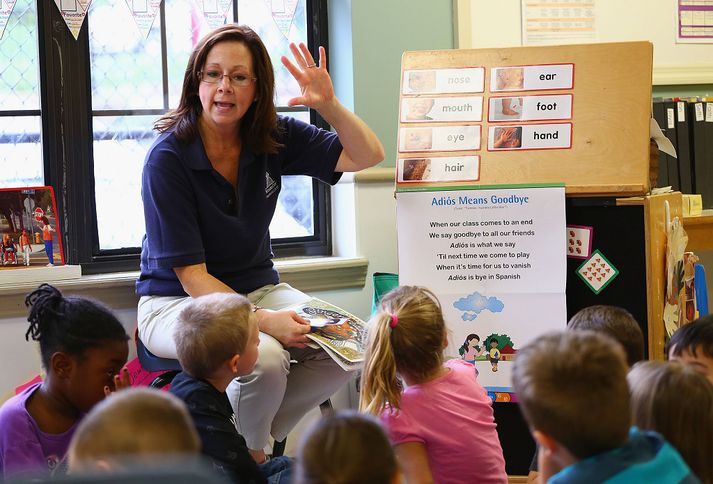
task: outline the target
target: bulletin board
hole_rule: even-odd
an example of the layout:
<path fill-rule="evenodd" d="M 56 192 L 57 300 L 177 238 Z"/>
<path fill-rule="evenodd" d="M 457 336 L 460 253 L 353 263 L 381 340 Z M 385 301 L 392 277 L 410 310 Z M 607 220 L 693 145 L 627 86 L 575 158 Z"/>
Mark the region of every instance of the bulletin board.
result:
<path fill-rule="evenodd" d="M 649 41 L 578 45 L 405 52 L 402 59 L 397 176 L 397 190 L 410 190 L 501 185 L 564 183 L 569 196 L 642 195 L 648 191 L 649 131 L 651 107 L 653 47 Z M 496 108 L 506 112 L 500 97 L 522 103 L 521 111 L 530 113 L 523 118 L 497 117 Z M 506 127 L 520 128 L 521 144 L 503 148 L 496 139 Z M 503 84 L 501 72 L 521 70 L 525 83 Z M 416 70 L 430 78 L 431 85 L 415 85 L 410 78 Z M 425 131 L 430 140 L 420 144 L 414 136 Z M 432 111 L 416 120 L 419 109 Z M 558 113 L 547 112 L 547 106 L 558 106 Z M 418 99 L 429 102 L 425 108 L 418 105 Z M 428 164 L 429 176 L 423 175 L 424 163 Z"/>

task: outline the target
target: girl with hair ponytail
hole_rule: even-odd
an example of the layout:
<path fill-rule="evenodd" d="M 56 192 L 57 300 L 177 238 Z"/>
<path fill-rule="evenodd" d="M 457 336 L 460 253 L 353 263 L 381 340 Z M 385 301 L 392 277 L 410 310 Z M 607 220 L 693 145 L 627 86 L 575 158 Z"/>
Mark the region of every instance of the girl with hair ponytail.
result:
<path fill-rule="evenodd" d="M 504 459 L 496 430 L 491 401 L 476 379 L 472 365 L 460 359 L 443 360 L 443 351 L 447 345 L 447 331 L 440 303 L 434 293 L 424 287 L 400 286 L 384 296 L 369 324 L 360 400 L 360 410 L 380 417 L 388 432 L 407 483 L 420 482 L 457 483 L 464 482 L 507 483 Z"/>
<path fill-rule="evenodd" d="M 121 324 L 108 308 L 89 299 L 63 296 L 61 292 L 49 284 L 43 284 L 26 297 L 25 304 L 30 308 L 26 338 L 39 342 L 42 365 L 46 373 L 45 381 L 32 385 L 7 401 L 0 409 L 0 479 L 42 477 L 53 472 L 64 457 L 75 429 L 83 416 L 97 403 L 114 390 L 130 385 L 129 373 L 124 367 L 128 354 L 128 336 Z"/>

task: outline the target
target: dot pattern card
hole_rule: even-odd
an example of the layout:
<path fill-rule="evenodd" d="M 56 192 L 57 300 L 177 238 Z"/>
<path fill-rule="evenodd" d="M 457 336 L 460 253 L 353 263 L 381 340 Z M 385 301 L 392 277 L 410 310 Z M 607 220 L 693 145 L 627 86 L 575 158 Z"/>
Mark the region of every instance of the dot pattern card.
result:
<path fill-rule="evenodd" d="M 620 273 L 607 258 L 598 250 L 592 253 L 591 257 L 587 260 L 578 268 L 577 273 L 584 282 L 597 295 Z"/>
<path fill-rule="evenodd" d="M 572 258 L 585 259 L 589 258 L 591 254 L 593 235 L 593 227 L 589 226 L 567 225 L 567 257 Z"/>

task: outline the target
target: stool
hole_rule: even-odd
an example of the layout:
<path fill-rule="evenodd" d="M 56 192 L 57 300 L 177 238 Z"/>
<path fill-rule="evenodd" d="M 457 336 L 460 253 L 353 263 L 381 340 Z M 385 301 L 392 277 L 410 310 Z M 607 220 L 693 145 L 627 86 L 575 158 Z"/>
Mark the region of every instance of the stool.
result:
<path fill-rule="evenodd" d="M 160 389 L 171 383 L 174 378 L 182 369 L 178 360 L 158 357 L 149 351 L 144 345 L 138 336 L 138 330 L 135 334 L 135 339 L 137 351 L 137 356 L 142 367 L 147 371 L 156 372 L 160 371 L 164 372 L 153 380 L 148 386 Z"/>

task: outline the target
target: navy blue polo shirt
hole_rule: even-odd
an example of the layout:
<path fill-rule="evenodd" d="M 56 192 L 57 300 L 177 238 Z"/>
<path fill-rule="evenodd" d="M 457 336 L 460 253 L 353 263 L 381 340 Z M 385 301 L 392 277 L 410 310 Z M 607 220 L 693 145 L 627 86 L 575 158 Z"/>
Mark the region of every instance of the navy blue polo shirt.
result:
<path fill-rule="evenodd" d="M 239 293 L 245 294 L 265 285 L 279 283 L 279 277 L 273 265 L 269 228 L 275 209 L 283 175 L 307 175 L 334 185 L 342 175 L 334 170 L 343 148 L 336 134 L 288 117 L 279 117 L 280 141 L 284 146 L 276 155 L 257 155 L 244 148 L 240 155 L 236 189 L 212 167 L 199 136 L 188 144 L 181 144 L 171 132 L 162 134 L 150 148 L 143 167 L 142 190 L 146 229 L 142 245 L 140 266 L 141 274 L 135 286 L 138 296 L 187 296 L 172 268 L 205 263 L 209 273 Z"/>

